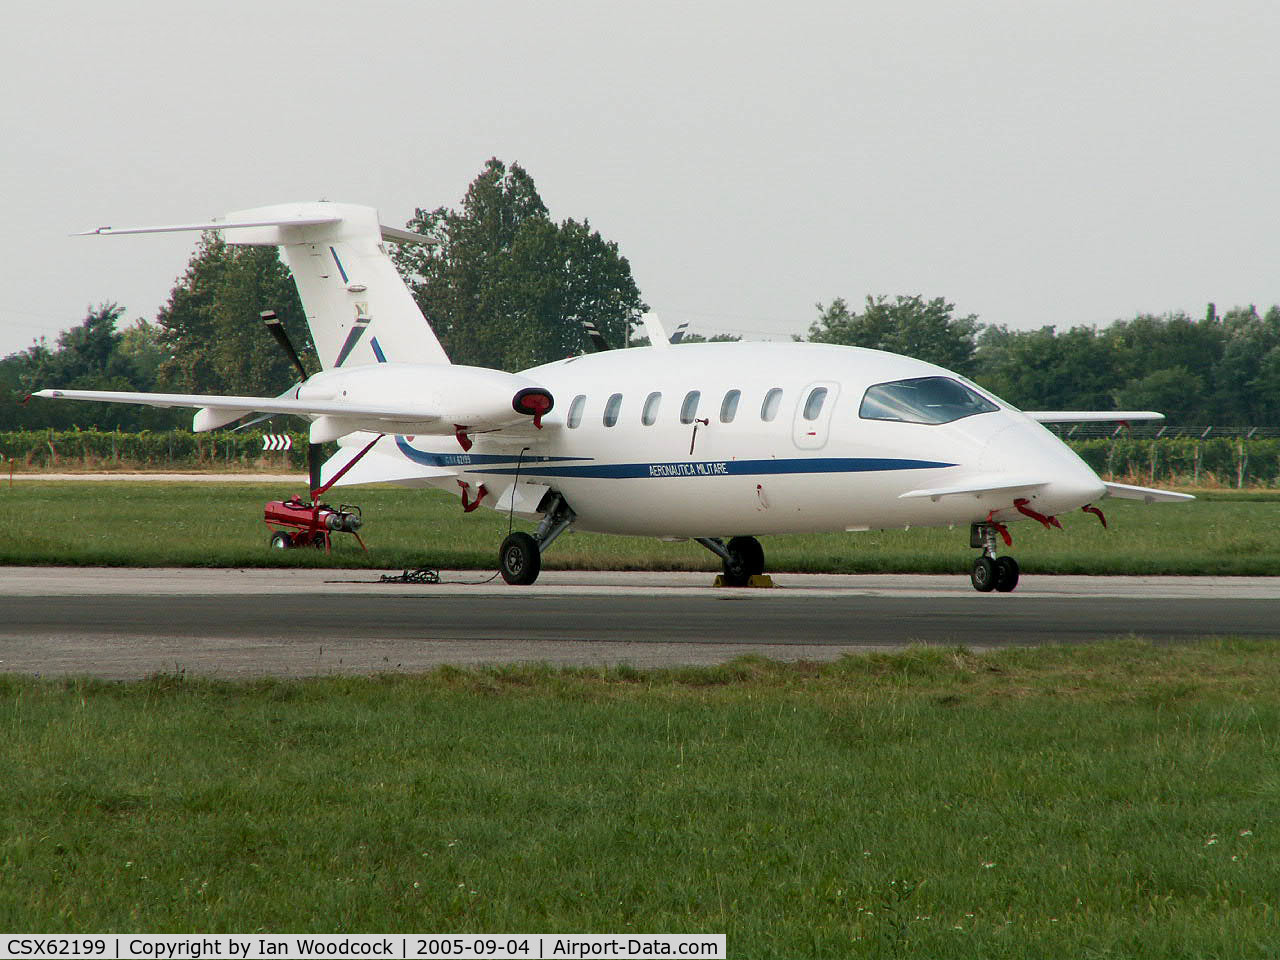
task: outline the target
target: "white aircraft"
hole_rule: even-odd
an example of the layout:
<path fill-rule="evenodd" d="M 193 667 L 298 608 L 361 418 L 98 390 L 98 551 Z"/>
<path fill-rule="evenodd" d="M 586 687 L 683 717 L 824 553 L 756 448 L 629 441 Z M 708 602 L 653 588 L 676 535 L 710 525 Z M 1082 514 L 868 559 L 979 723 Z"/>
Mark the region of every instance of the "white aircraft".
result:
<path fill-rule="evenodd" d="M 1193 499 L 1187 495 L 1105 482 L 1041 423 L 1163 419 L 1153 412 L 1021 412 L 955 372 L 908 357 L 867 349 L 811 343 L 704 343 L 672 347 L 656 318 L 646 318 L 652 346 L 574 356 L 518 373 L 452 364 L 388 257 L 385 241 L 418 242 L 426 238 L 382 225 L 370 207 L 320 202 L 256 208 L 204 223 L 91 231 L 96 234 L 220 230 L 228 243 L 278 246 L 295 279 L 323 369 L 278 398 L 48 389 L 35 396 L 196 408 L 194 430 L 213 430 L 251 414 L 294 414 L 309 418 L 311 443 L 338 440 L 339 452 L 312 473 L 313 499 L 334 483 L 439 487 L 460 494 L 463 510 L 484 506 L 541 521 L 535 534 L 511 533 L 500 546 L 500 571 L 510 584 L 531 584 L 539 574 L 542 553 L 567 529 L 698 541 L 722 559 L 726 584 L 742 585 L 767 567 L 757 535 L 968 524 L 971 547 L 981 550 L 972 567 L 971 580 L 978 591 L 1012 591 L 1020 578 L 1015 559 L 997 554 L 998 539 L 1010 544 L 1006 523 L 1025 518 L 1054 525 L 1059 514 L 1083 509 L 1103 517 L 1094 504 L 1108 496 L 1152 501 Z"/>

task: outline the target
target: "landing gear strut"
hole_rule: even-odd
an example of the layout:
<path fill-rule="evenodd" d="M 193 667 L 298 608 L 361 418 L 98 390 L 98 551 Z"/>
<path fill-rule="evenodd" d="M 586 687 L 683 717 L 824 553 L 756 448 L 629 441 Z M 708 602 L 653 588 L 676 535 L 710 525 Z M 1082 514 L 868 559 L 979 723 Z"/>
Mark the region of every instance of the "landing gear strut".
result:
<path fill-rule="evenodd" d="M 984 553 L 975 559 L 971 572 L 971 581 L 974 588 L 980 592 L 1011 592 L 1017 587 L 1020 574 L 1019 566 L 1016 560 L 1010 556 L 997 557 L 996 537 L 1002 531 L 998 524 L 991 523 L 980 523 L 971 525 L 971 547 L 981 549 Z"/>
<path fill-rule="evenodd" d="M 541 555 L 559 535 L 569 528 L 576 519 L 576 515 L 559 492 L 551 492 L 539 506 L 545 512 L 537 530 L 534 534 L 512 533 L 501 544 L 499 556 L 500 572 L 505 582 L 512 585 L 530 585 L 537 579 L 541 568 Z"/>
<path fill-rule="evenodd" d="M 720 538 L 694 538 L 697 542 L 713 552 L 722 559 L 724 566 L 723 581 L 726 586 L 746 586 L 751 577 L 763 574 L 765 565 L 764 550 L 756 538 L 748 536 L 733 537 L 726 545 Z"/>

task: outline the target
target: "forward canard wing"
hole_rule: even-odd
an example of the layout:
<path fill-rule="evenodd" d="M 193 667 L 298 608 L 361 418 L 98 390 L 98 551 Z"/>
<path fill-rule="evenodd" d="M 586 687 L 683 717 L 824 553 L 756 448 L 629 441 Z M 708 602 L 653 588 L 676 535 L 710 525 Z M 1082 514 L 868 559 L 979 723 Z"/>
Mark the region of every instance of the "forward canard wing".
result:
<path fill-rule="evenodd" d="M 990 477 L 986 478 L 975 478 L 965 483 L 941 487 L 912 490 L 899 495 L 898 499 L 904 500 L 929 499 L 935 502 L 944 497 L 965 496 L 980 499 L 988 495 L 1001 495 L 1007 499 L 1009 495 L 1022 492 L 1029 493 L 1046 486 L 1050 481 L 1032 477 Z"/>

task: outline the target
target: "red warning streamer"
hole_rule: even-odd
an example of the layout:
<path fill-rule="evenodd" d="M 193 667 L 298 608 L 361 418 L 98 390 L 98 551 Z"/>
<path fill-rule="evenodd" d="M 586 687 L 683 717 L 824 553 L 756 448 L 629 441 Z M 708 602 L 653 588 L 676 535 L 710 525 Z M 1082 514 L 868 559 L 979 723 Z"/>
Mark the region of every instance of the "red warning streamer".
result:
<path fill-rule="evenodd" d="M 1047 529 L 1051 526 L 1061 529 L 1061 524 L 1054 516 L 1046 516 L 1030 508 L 1028 505 L 1030 501 L 1024 498 L 1019 498 L 1014 501 L 1014 505 L 1017 510 L 1024 515 L 1040 522 Z"/>
<path fill-rule="evenodd" d="M 1004 524 L 998 522 L 993 519 L 996 509 L 989 512 L 986 522 L 988 526 L 993 527 L 1001 536 L 1006 547 L 1012 547 L 1012 538 L 1007 528 Z"/>
<path fill-rule="evenodd" d="M 477 509 L 488 492 L 483 482 L 477 489 L 474 500 L 469 500 L 470 484 L 461 480 L 457 480 L 458 485 L 462 488 L 462 504 L 464 513 L 470 513 Z"/>

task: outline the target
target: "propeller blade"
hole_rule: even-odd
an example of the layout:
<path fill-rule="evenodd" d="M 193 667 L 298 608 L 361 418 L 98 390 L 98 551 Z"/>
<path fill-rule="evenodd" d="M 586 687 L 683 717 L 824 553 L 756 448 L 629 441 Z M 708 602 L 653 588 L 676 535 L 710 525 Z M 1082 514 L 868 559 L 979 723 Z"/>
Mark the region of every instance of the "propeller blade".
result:
<path fill-rule="evenodd" d="M 290 359 L 304 381 L 308 378 L 308 374 L 281 321 L 274 310 L 265 310 L 260 313 L 261 318 L 267 326 L 268 330 L 276 341 Z"/>
<path fill-rule="evenodd" d="M 583 318 L 581 323 L 592 345 L 595 352 L 603 352 L 609 350 L 610 346 L 600 330 L 591 319 Z"/>
<path fill-rule="evenodd" d="M 277 414 L 263 414 L 239 425 L 233 428 L 231 432 L 237 432 L 257 425 L 273 418 Z"/>
<path fill-rule="evenodd" d="M 243 430 L 257 425 L 271 419 L 280 414 L 274 413 L 268 413 L 260 415 L 233 428 L 232 432 Z M 300 387 L 302 386 L 304 381 L 299 381 L 285 391 L 278 395 L 278 399 L 296 398 Z"/>

